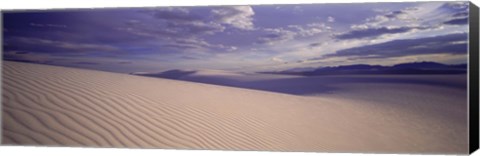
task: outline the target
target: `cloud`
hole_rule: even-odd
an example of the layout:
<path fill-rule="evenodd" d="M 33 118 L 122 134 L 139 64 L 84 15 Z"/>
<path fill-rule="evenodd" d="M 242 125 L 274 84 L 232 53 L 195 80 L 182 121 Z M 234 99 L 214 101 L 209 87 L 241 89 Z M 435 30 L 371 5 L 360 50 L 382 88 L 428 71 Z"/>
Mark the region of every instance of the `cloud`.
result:
<path fill-rule="evenodd" d="M 230 6 L 228 7 L 224 7 L 210 10 L 216 20 L 223 24 L 231 25 L 231 26 L 239 29 L 248 30 L 253 30 L 254 28 L 253 19 L 253 15 L 255 15 L 255 13 L 252 8 L 253 7 L 247 6 Z"/>
<path fill-rule="evenodd" d="M 175 31 L 177 33 L 186 29 L 192 32 L 202 32 L 202 30 L 206 32 L 221 32 L 225 29 L 222 25 L 229 25 L 235 28 L 246 30 L 254 30 L 253 17 L 255 14 L 251 6 L 226 6 L 224 7 L 215 7 L 210 10 L 209 15 L 201 16 L 197 13 L 193 12 L 186 8 L 176 7 L 170 7 L 158 9 L 151 11 L 145 12 L 150 14 L 157 19 L 165 21 L 165 25 L 169 26 L 168 29 L 179 28 L 177 29 L 181 31 Z"/>
<path fill-rule="evenodd" d="M 354 30 L 348 32 L 335 35 L 336 40 L 337 39 L 351 39 L 368 38 L 366 37 L 371 38 L 386 34 L 392 34 L 409 32 L 410 31 L 418 28 L 412 27 L 386 27 L 370 28 L 362 26 L 354 26 Z"/>
<path fill-rule="evenodd" d="M 170 21 L 174 21 L 178 23 L 182 22 L 186 22 L 186 23 L 194 21 L 199 21 L 203 18 L 202 17 L 190 14 L 189 10 L 185 8 L 177 7 L 167 7 L 165 8 L 157 9 L 152 13 L 154 17 L 158 18 L 159 19 L 165 19 Z"/>
<path fill-rule="evenodd" d="M 257 43 L 266 44 L 271 45 L 275 43 L 282 42 L 284 41 L 293 39 L 295 37 L 296 33 L 292 31 L 281 28 L 268 28 L 263 30 L 268 33 L 266 34 L 261 36 L 257 39 Z"/>
<path fill-rule="evenodd" d="M 468 17 L 469 16 L 469 12 L 467 11 L 463 11 L 455 13 L 451 16 L 454 17 Z"/>
<path fill-rule="evenodd" d="M 173 23 L 175 22 L 168 23 L 165 30 L 171 33 L 178 34 L 182 34 L 185 36 L 193 35 L 198 34 L 210 34 L 208 35 L 214 34 L 218 32 L 223 32 L 225 28 L 219 24 L 210 22 L 192 21 L 184 23 L 185 22 L 177 23 Z"/>
<path fill-rule="evenodd" d="M 468 9 L 469 5 L 469 2 L 467 1 L 459 1 L 457 2 L 447 2 L 443 5 L 440 8 L 440 9 L 449 10 L 449 11 L 454 10 L 464 10 Z"/>
<path fill-rule="evenodd" d="M 121 51 L 118 48 L 110 45 L 101 44 L 81 43 L 75 43 L 64 41 L 53 40 L 37 38 L 27 37 L 11 37 L 13 38 L 8 38 L 5 42 L 9 44 L 5 48 L 6 51 L 30 51 L 34 52 L 57 53 L 75 53 L 96 52 L 110 52 Z"/>
<path fill-rule="evenodd" d="M 332 28 L 323 23 L 308 23 L 310 24 L 302 25 L 289 25 L 285 27 L 287 28 L 265 28 L 260 30 L 264 33 L 264 34 L 257 38 L 257 43 L 264 44 L 272 45 L 278 43 L 284 42 L 290 40 L 301 37 L 310 37 L 325 32 L 330 32 Z"/>
<path fill-rule="evenodd" d="M 413 30 L 425 30 L 436 27 L 432 25 L 428 24 L 423 24 L 423 26 L 417 26 L 421 23 L 417 23 L 422 20 L 417 16 L 417 12 L 421 10 L 419 7 L 408 7 L 392 11 L 374 9 L 374 12 L 380 13 L 372 17 L 366 18 L 363 23 L 350 25 L 350 31 L 335 34 L 333 38 L 340 39 L 352 39 L 371 38 L 375 38 L 383 35 L 392 34 L 404 33 L 409 32 Z"/>
<path fill-rule="evenodd" d="M 117 62 L 117 64 L 133 64 L 133 62 L 131 61 L 121 61 Z"/>
<path fill-rule="evenodd" d="M 464 25 L 468 24 L 468 21 L 469 15 L 468 11 L 462 10 L 458 11 L 457 11 L 452 14 L 451 15 L 447 20 L 443 22 L 443 24 L 452 25 Z"/>
<path fill-rule="evenodd" d="M 423 10 L 419 7 L 409 7 L 397 10 L 391 11 L 384 10 L 376 11 L 379 15 L 365 19 L 365 23 L 359 24 L 353 24 L 350 26 L 351 30 L 343 33 L 335 34 L 333 38 L 340 39 L 361 39 L 366 38 L 373 39 L 383 35 L 405 33 L 417 30 L 431 30 L 442 27 L 444 25 L 464 25 L 468 23 L 468 12 L 465 11 L 468 7 L 468 3 L 460 2 L 454 2 L 452 3 L 446 3 L 435 9 L 441 12 L 436 12 L 439 16 L 435 15 L 438 19 L 432 21 L 430 20 L 423 20 L 419 17 L 424 17 L 424 15 L 419 15 L 418 11 Z"/>
<path fill-rule="evenodd" d="M 414 12 L 418 9 L 406 8 L 405 9 L 388 12 L 365 19 L 365 25 L 372 26 L 379 26 L 388 22 L 396 21 L 411 22 L 418 21 L 419 19 L 414 16 L 413 13 Z"/>
<path fill-rule="evenodd" d="M 314 48 L 313 47 L 323 46 L 322 45 L 324 44 L 322 43 L 312 43 L 307 46 Z"/>
<path fill-rule="evenodd" d="M 182 50 L 197 50 L 197 52 L 204 50 L 211 49 L 215 49 L 220 52 L 225 51 L 233 51 L 237 49 L 237 47 L 231 46 L 226 46 L 222 44 L 212 44 L 202 39 L 196 38 L 176 38 L 171 40 L 171 41 L 167 43 L 162 45 L 162 47 L 165 47 L 173 49 Z"/>
<path fill-rule="evenodd" d="M 294 14 L 299 14 L 303 12 L 305 10 L 300 6 L 294 6 L 292 10 Z"/>
<path fill-rule="evenodd" d="M 218 32 L 224 32 L 225 27 L 220 24 L 215 22 L 208 19 L 204 16 L 200 16 L 194 13 L 191 13 L 188 9 L 179 7 L 169 7 L 165 8 L 158 9 L 146 11 L 143 12 L 149 14 L 157 20 L 160 20 L 156 27 L 153 27 L 142 24 L 142 22 L 134 20 L 130 20 L 126 22 L 126 26 L 128 26 L 131 30 L 135 30 L 138 32 L 154 32 L 152 33 L 146 33 L 149 34 L 168 35 L 172 37 L 181 36 L 190 36 L 200 34 L 214 34 Z M 151 24 L 150 21 L 146 23 Z"/>
<path fill-rule="evenodd" d="M 154 21 L 149 21 L 127 20 L 124 28 L 119 28 L 123 31 L 131 33 L 132 35 L 152 38 L 159 41 L 161 46 L 162 51 L 169 51 L 188 52 L 194 50 L 197 52 L 212 50 L 221 51 L 233 51 L 237 49 L 237 47 L 210 43 L 204 39 L 205 36 L 212 35 L 225 31 L 226 27 L 223 25 L 231 25 L 238 28 L 247 29 L 254 26 L 253 24 L 242 20 L 251 20 L 248 12 L 248 8 L 252 11 L 250 7 L 217 7 L 206 12 L 208 14 L 200 17 L 201 13 L 195 12 L 194 8 L 169 7 L 145 11 L 142 12 L 151 15 L 154 19 Z M 167 48 L 168 50 L 163 49 L 163 48 Z"/>
<path fill-rule="evenodd" d="M 453 25 L 463 25 L 468 24 L 468 18 L 455 18 L 444 22 L 444 24 Z"/>
<path fill-rule="evenodd" d="M 313 36 L 326 31 L 330 31 L 332 28 L 323 23 L 310 23 L 304 26 L 298 25 L 290 25 L 286 27 L 293 29 L 292 31 L 295 32 L 296 36 L 306 37 Z"/>
<path fill-rule="evenodd" d="M 365 25 L 372 26 L 378 26 L 383 23 L 390 21 L 390 20 L 392 20 L 384 15 L 376 15 L 378 16 L 368 18 L 364 21 L 366 21 Z"/>
<path fill-rule="evenodd" d="M 353 30 L 362 30 L 367 29 L 370 27 L 366 24 L 357 24 L 359 25 L 355 24 L 353 25 L 352 25 L 349 27 Z"/>
<path fill-rule="evenodd" d="M 122 31 L 129 32 L 134 35 L 153 38 L 161 41 L 162 48 L 168 48 L 168 49 L 182 52 L 186 52 L 194 50 L 197 52 L 213 50 L 223 52 L 235 51 L 239 47 L 220 44 L 209 43 L 205 38 L 206 36 L 224 32 L 227 28 L 226 26 L 242 30 L 254 30 L 253 20 L 254 10 L 249 6 L 229 6 L 227 7 L 213 7 L 207 10 L 195 10 L 195 8 L 191 8 L 171 7 L 145 11 L 142 13 L 147 13 L 153 17 L 156 21 L 147 21 L 129 20 L 125 22 L 125 28 L 121 28 Z"/>
<path fill-rule="evenodd" d="M 10 50 L 11 54 L 20 55 L 28 54 L 31 52 L 21 51 L 11 51 Z"/>
<path fill-rule="evenodd" d="M 333 23 L 331 22 L 335 22 L 335 18 L 331 16 L 330 15 L 327 19 L 327 21 Z"/>
<path fill-rule="evenodd" d="M 401 19 L 405 19 L 408 15 L 405 11 L 401 10 L 396 10 L 398 11 L 393 11 L 388 13 L 382 16 L 392 19 L 390 18 Z"/>
<path fill-rule="evenodd" d="M 182 56 L 179 58 L 186 60 L 197 60 L 200 58 L 189 56 Z"/>
<path fill-rule="evenodd" d="M 282 59 L 277 57 L 272 57 L 270 60 L 274 62 L 279 62 L 283 63 L 286 62 Z"/>
<path fill-rule="evenodd" d="M 446 2 L 446 3 L 439 7 L 438 10 L 444 13 L 446 13 L 450 15 L 449 17 L 445 18 L 443 24 L 450 25 L 464 25 L 468 24 L 468 20 L 469 14 L 468 9 L 469 3 L 467 2 Z"/>
<path fill-rule="evenodd" d="M 276 10 L 276 6 L 227 6 L 193 7 L 142 8 L 118 9 L 99 11 L 77 11 L 14 13 L 5 14 L 4 37 L 4 51 L 16 51 L 16 57 L 32 56 L 43 53 L 47 59 L 54 56 L 75 58 L 84 57 L 88 61 L 95 58 L 103 59 L 116 58 L 112 63 L 103 63 L 103 65 L 114 64 L 121 60 L 134 61 L 137 66 L 149 61 L 156 65 L 177 66 L 174 61 L 181 60 L 192 60 L 194 56 L 200 60 L 192 61 L 206 67 L 229 67 L 259 63 L 273 64 L 273 60 L 303 60 L 348 48 L 388 42 L 400 38 L 417 38 L 421 36 L 459 32 L 465 32 L 465 27 L 456 25 L 466 23 L 460 19 L 468 17 L 464 4 L 448 6 L 451 11 L 441 11 L 437 9 L 444 3 L 431 2 L 433 3 L 373 5 L 354 4 L 343 7 L 333 6 L 329 7 L 313 5 L 308 7 L 293 5 L 280 6 L 280 10 Z M 379 57 L 383 55 L 373 53 L 361 56 Z M 449 45 L 460 45 L 464 43 L 460 41 L 447 44 Z M 368 11 L 374 8 L 384 9 L 376 12 Z M 334 14 L 338 10 L 347 10 L 342 14 Z M 443 28 L 428 30 L 433 26 L 438 26 Z M 344 54 L 347 57 L 361 57 Z M 349 18 L 353 14 L 359 18 Z M 69 62 L 86 61 L 81 59 Z M 189 66 L 180 63 L 178 66 Z M 419 6 L 409 8 L 404 6 Z M 397 44 L 405 44 L 398 41 Z M 249 49 L 260 49 L 255 51 Z"/>
<path fill-rule="evenodd" d="M 418 7 L 407 7 L 402 9 L 391 11 L 378 9 L 374 9 L 373 11 L 380 14 L 378 14 L 372 17 L 366 18 L 362 24 L 352 24 L 351 27 L 353 29 L 365 29 L 374 27 L 378 28 L 379 27 L 384 27 L 389 23 L 396 22 L 396 25 L 400 24 L 398 22 L 403 23 L 410 23 L 420 21 L 420 20 L 416 15 L 419 10 L 422 10 Z"/>
<path fill-rule="evenodd" d="M 64 28 L 68 27 L 66 25 L 56 24 L 43 24 L 35 23 L 31 23 L 28 25 L 35 27 L 44 27 L 59 28 Z"/>
<path fill-rule="evenodd" d="M 50 63 L 54 61 L 54 60 L 58 60 L 59 58 L 46 53 L 27 52 L 23 51 L 18 51 L 6 50 L 4 51 L 3 52 L 3 59 L 6 60 L 23 62 L 38 63 Z"/>
<path fill-rule="evenodd" d="M 413 39 L 395 40 L 383 43 L 351 48 L 338 51 L 332 54 L 327 54 L 322 58 L 339 57 L 346 57 L 369 58 L 385 58 L 407 56 L 413 55 L 428 54 L 465 54 L 467 51 L 467 33 L 460 33 L 458 34 L 451 34 L 447 35 L 424 38 Z"/>

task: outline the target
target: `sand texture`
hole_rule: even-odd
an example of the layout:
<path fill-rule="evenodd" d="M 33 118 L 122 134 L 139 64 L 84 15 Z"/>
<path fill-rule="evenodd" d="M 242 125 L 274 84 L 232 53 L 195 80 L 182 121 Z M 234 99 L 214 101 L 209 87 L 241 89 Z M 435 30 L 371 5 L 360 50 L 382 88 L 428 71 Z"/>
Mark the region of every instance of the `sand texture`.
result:
<path fill-rule="evenodd" d="M 123 147 L 132 148 L 153 148 L 284 151 L 350 152 L 387 153 L 395 152 L 406 153 L 467 153 L 467 124 L 466 89 L 458 82 L 465 81 L 460 78 L 442 79 L 430 82 L 428 78 L 418 78 L 418 83 L 369 82 L 347 83 L 337 83 L 332 78 L 326 88 L 337 87 L 321 94 L 288 93 L 289 88 L 281 88 L 282 84 L 292 84 L 293 78 L 283 81 L 277 80 L 264 83 L 264 88 L 226 86 L 176 80 L 146 77 L 89 70 L 4 61 L 2 81 L 2 144 L 54 146 Z M 307 80 L 298 78 L 297 86 L 301 86 L 300 82 L 311 83 L 304 86 L 307 91 L 323 88 Z M 273 87 L 275 81 L 280 88 Z M 237 76 L 234 74 L 223 74 L 229 76 Z"/>

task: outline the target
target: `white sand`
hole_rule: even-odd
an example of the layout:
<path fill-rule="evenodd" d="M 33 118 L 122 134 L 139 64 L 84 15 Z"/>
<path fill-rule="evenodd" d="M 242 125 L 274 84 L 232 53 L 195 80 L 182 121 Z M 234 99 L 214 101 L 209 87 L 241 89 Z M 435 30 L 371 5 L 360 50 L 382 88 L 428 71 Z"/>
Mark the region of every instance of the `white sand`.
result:
<path fill-rule="evenodd" d="M 414 153 L 467 153 L 466 106 L 455 100 L 465 100 L 460 89 L 420 85 L 388 84 L 392 89 L 387 89 L 381 92 L 375 92 L 374 96 L 381 97 L 377 102 L 359 98 L 345 98 L 352 95 L 373 94 L 369 92 L 356 91 L 363 94 L 352 93 L 359 86 L 348 87 L 350 92 L 328 96 L 303 96 L 190 82 L 60 67 L 3 61 L 3 109 L 2 113 L 3 127 L 2 144 L 66 146 L 124 147 L 194 149 L 292 151 L 389 153 L 391 152 Z M 393 99 L 388 97 L 406 97 L 402 99 Z M 451 93 L 459 96 L 449 96 Z"/>

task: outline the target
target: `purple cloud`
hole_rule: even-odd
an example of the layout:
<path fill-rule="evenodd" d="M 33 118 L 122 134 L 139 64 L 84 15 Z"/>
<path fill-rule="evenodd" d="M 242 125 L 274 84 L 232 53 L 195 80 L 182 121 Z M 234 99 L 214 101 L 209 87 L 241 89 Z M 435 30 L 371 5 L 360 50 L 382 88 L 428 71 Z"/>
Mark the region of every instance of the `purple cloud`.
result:
<path fill-rule="evenodd" d="M 336 35 L 335 38 L 338 39 L 354 39 L 365 38 L 376 37 L 381 35 L 388 34 L 404 33 L 412 30 L 417 28 L 411 27 L 401 27 L 395 28 L 381 27 L 379 28 L 370 28 L 357 30 L 353 30 L 345 33 Z"/>
<path fill-rule="evenodd" d="M 364 46 L 351 48 L 338 51 L 332 54 L 324 55 L 323 59 L 324 58 L 335 57 L 340 57 L 381 58 L 385 58 L 407 56 L 413 55 L 428 54 L 440 54 L 444 53 L 449 54 L 466 54 L 467 50 L 467 33 L 461 33 L 459 34 L 451 34 L 447 35 L 415 39 L 411 39 L 395 40 L 383 43 Z"/>

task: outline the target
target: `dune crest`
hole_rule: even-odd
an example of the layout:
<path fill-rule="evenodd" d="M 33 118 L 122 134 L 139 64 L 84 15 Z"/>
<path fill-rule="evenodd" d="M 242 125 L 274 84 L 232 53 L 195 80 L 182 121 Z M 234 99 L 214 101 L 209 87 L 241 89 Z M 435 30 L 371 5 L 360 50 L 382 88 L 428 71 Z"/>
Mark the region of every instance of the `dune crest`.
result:
<path fill-rule="evenodd" d="M 24 145 L 113 147 L 196 149 L 289 151 L 340 152 L 364 152 L 383 153 L 387 152 L 414 153 L 467 153 L 466 128 L 461 118 L 442 118 L 432 114 L 442 113 L 448 116 L 456 116 L 463 113 L 464 109 L 429 109 L 436 106 L 431 105 L 415 107 L 429 111 L 417 111 L 358 100 L 337 98 L 300 96 L 263 91 L 156 78 L 61 67 L 4 61 L 3 66 L 3 80 L 2 143 Z M 433 101 L 438 94 L 431 92 Z"/>

